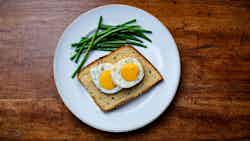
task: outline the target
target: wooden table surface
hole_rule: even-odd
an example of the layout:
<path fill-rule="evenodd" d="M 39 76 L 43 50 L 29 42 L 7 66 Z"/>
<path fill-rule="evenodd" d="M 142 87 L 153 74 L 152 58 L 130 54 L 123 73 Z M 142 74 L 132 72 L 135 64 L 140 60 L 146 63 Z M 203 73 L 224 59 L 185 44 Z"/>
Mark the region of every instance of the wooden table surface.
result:
<path fill-rule="evenodd" d="M 92 140 L 96 141 L 123 140 L 205 140 L 250 140 L 250 0 L 228 1 L 218 0 L 200 1 L 178 0 L 174 1 L 162 0 L 149 1 L 145 0 L 132 1 L 128 0 L 119 1 L 113 0 L 97 0 L 89 1 L 71 0 L 0 0 L 0 140 L 21 140 L 25 141 L 30 140 L 34 141 L 47 140 L 59 141 L 64 140 Z M 127 133 L 115 134 L 99 131 L 88 126 L 78 120 L 64 105 L 57 92 L 53 78 L 53 57 L 58 39 L 68 24 L 82 13 L 95 7 L 113 3 L 127 4 L 141 8 L 151 13 L 161 20 L 170 30 L 177 43 L 181 55 L 182 73 L 181 82 L 176 96 L 170 107 L 155 121 L 149 125 L 139 130 Z"/>

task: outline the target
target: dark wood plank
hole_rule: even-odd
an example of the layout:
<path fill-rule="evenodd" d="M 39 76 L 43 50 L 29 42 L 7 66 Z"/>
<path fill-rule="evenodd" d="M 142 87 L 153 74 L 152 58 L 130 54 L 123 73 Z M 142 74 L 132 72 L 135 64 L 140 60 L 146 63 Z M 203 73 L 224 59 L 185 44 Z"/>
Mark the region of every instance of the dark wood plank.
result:
<path fill-rule="evenodd" d="M 0 0 L 0 120 L 0 140 L 73 140 L 174 140 L 250 140 L 250 2 L 246 0 L 233 1 L 227 0 L 217 1 L 213 0 L 203 1 L 175 0 L 156 0 L 152 1 L 144 0 L 133 1 L 125 0 L 105 0 L 87 1 L 75 0 L 71 1 L 63 0 L 39 0 L 35 1 L 29 0 Z M 115 134 L 98 131 L 82 123 L 69 112 L 62 102 L 56 90 L 53 78 L 53 54 L 59 37 L 67 25 L 80 14 L 92 8 L 111 3 L 127 4 L 141 8 L 151 13 L 161 20 L 169 29 L 175 38 L 180 52 L 182 64 L 182 79 L 176 97 L 166 112 L 156 121 L 142 129 L 127 133 Z"/>

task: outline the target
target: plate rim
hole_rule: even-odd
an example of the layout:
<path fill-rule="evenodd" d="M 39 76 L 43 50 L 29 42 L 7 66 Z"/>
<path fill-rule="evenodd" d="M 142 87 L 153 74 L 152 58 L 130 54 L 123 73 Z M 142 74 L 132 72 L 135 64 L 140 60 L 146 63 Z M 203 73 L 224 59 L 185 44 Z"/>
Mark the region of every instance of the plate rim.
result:
<path fill-rule="evenodd" d="M 171 33 L 168 29 L 160 20 L 150 13 L 146 11 L 145 10 L 134 6 L 123 4 L 105 4 L 107 5 L 103 5 L 87 10 L 87 11 L 80 14 L 80 15 L 73 19 L 73 21 L 69 24 L 66 27 L 58 39 L 55 51 L 54 50 L 53 65 L 53 76 L 56 88 L 61 99 L 64 104 L 69 111 L 82 122 L 83 122 L 89 126 L 98 130 L 109 132 L 117 133 L 133 131 L 144 127 L 148 125 L 162 115 L 170 105 L 172 102 L 175 96 L 179 86 L 181 75 L 181 66 L 180 55 L 179 50 L 173 37 Z M 77 22 L 80 18 L 82 16 L 103 8 L 112 7 L 114 6 L 133 8 L 137 10 L 142 11 L 149 15 L 155 20 L 159 22 L 164 28 L 166 32 L 170 35 L 171 40 L 173 40 L 173 44 L 175 49 L 176 49 L 178 66 L 177 79 L 174 90 L 173 89 L 174 94 L 170 97 L 170 101 L 159 113 L 159 114 L 152 118 L 146 121 L 142 124 L 131 127 L 133 128 L 127 129 L 115 129 L 115 130 L 104 128 L 101 127 L 96 124 L 93 124 L 89 122 L 77 114 L 77 112 L 71 108 L 70 107 L 68 103 L 63 96 L 61 91 L 59 88 L 59 83 L 56 77 L 57 76 L 56 69 L 56 58 L 58 50 L 60 47 L 62 40 L 65 35 L 65 31 L 68 31 L 73 24 Z"/>

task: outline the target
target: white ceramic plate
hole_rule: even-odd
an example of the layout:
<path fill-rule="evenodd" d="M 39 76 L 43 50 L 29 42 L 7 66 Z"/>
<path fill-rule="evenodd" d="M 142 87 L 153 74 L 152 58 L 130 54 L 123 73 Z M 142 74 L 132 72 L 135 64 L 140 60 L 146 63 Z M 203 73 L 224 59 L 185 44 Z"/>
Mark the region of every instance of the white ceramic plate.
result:
<path fill-rule="evenodd" d="M 81 15 L 68 26 L 60 38 L 55 52 L 54 61 L 54 77 L 57 89 L 64 103 L 75 116 L 88 125 L 100 130 L 112 132 L 124 132 L 134 130 L 142 127 L 148 124 L 154 120 L 168 107 L 176 92 L 180 77 L 180 60 L 178 51 L 175 42 L 170 33 L 160 21 L 150 14 L 140 9 L 125 5 L 112 4 L 95 8 Z M 143 27 L 152 31 L 154 33 L 148 36 L 154 41 L 151 43 L 144 41 L 148 48 L 137 48 L 160 72 L 163 76 L 164 80 L 156 86 L 153 89 L 125 105 L 117 109 L 107 113 L 103 112 L 99 109 L 83 86 L 79 83 L 77 79 L 72 79 L 71 76 L 77 65 L 69 60 L 70 55 L 74 51 L 70 49 L 71 43 L 79 40 L 83 36 L 94 30 L 96 27 L 98 22 L 99 16 L 103 16 L 103 22 L 107 24 L 117 24 L 122 23 L 134 18 L 137 19 L 137 23 Z M 99 51 L 91 53 L 91 54 L 86 64 L 87 64 L 100 57 L 108 53 Z"/>

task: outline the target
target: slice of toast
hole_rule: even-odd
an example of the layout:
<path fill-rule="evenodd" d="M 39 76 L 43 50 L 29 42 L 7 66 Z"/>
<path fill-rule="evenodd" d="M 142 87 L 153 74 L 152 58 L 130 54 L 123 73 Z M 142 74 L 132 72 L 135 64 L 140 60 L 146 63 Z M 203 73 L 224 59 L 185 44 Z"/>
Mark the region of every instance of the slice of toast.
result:
<path fill-rule="evenodd" d="M 124 104 L 142 94 L 147 91 L 152 87 L 162 80 L 163 80 L 163 78 L 156 68 L 141 54 L 135 49 L 133 47 L 129 46 L 124 46 L 117 49 L 109 54 L 98 59 L 89 64 L 81 70 L 79 74 L 78 73 L 78 78 L 81 83 L 86 89 L 94 100 L 97 105 L 104 111 L 109 111 L 118 107 Z M 128 57 L 133 57 L 139 60 L 142 65 L 144 69 L 144 77 L 142 81 L 137 85 L 131 88 L 127 89 L 123 89 L 120 91 L 114 94 L 105 94 L 103 93 L 96 87 L 91 79 L 90 70 L 91 68 L 96 66 L 101 63 L 111 63 L 113 64 L 122 59 Z"/>

